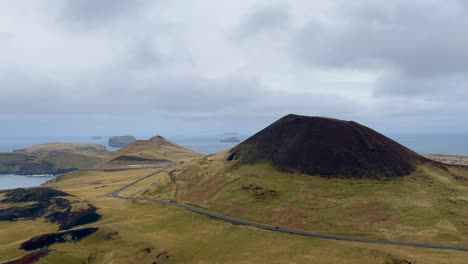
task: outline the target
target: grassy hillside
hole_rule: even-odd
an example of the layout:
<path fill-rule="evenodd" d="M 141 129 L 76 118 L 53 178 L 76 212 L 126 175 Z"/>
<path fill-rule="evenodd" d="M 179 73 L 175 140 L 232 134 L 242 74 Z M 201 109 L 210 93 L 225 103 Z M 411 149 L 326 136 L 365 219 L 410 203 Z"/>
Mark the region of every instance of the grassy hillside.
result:
<path fill-rule="evenodd" d="M 147 164 L 156 163 L 162 161 L 171 161 L 173 162 L 186 161 L 202 155 L 166 139 L 160 136 L 156 136 L 148 140 L 138 140 L 120 149 L 104 160 L 101 165 L 103 167 L 115 165 L 138 164 Z"/>
<path fill-rule="evenodd" d="M 113 198 L 106 194 L 153 171 L 149 169 L 112 172 L 87 171 L 73 173 L 60 178 L 49 185 L 86 200 L 97 206 L 103 218 L 97 222 L 86 226 L 100 228 L 96 233 L 76 243 L 61 243 L 50 246 L 52 252 L 37 263 L 196 263 L 370 263 L 465 263 L 468 252 L 448 251 L 337 241 L 291 235 L 242 226 L 234 225 L 189 212 L 178 208 L 147 202 L 131 201 Z M 18 249 L 21 242 L 33 236 L 56 230 L 56 225 L 37 220 L 9 222 L 0 226 L 0 261 L 13 259 L 28 253 Z M 148 186 L 159 177 L 147 179 L 134 189 Z"/>
<path fill-rule="evenodd" d="M 429 165 L 420 166 L 411 174 L 402 178 L 378 180 L 366 179 L 332 179 L 295 173 L 280 172 L 267 163 L 241 166 L 224 161 L 225 154 L 198 159 L 160 174 L 150 188 L 139 192 L 143 195 L 167 199 L 174 199 L 180 202 L 198 206 L 230 216 L 292 228 L 327 233 L 396 240 L 435 243 L 443 243 L 468 246 L 468 170 L 462 168 L 452 167 L 446 170 Z"/>
<path fill-rule="evenodd" d="M 104 146 L 95 144 L 71 143 L 48 143 L 30 147 L 23 149 L 16 150 L 10 153 L 0 153 L 0 173 L 40 174 L 43 173 L 59 173 L 79 169 L 89 169 L 102 161 L 109 153 Z"/>
<path fill-rule="evenodd" d="M 56 151 L 72 153 L 83 154 L 87 154 L 98 155 L 99 152 L 102 155 L 106 155 L 107 153 L 105 146 L 97 144 L 77 143 L 52 142 L 50 143 L 42 144 L 29 147 L 22 149 L 14 150 L 14 152 L 28 153 L 35 152 L 45 152 Z"/>

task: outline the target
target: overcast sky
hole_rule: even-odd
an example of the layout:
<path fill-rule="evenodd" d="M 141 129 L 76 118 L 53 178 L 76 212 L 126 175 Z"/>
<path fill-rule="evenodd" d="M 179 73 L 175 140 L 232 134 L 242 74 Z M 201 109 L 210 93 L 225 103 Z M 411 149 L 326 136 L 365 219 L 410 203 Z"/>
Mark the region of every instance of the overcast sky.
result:
<path fill-rule="evenodd" d="M 298 0 L 204 1 L 160 0 L 0 0 L 0 136 L 112 135 L 123 134 L 150 135 L 154 134 L 173 135 L 215 133 L 229 131 L 252 133 L 285 114 L 291 113 L 326 116 L 358 121 L 384 132 L 424 133 L 446 131 L 451 133 L 468 132 L 468 4 L 461 0 L 353 0 Z"/>

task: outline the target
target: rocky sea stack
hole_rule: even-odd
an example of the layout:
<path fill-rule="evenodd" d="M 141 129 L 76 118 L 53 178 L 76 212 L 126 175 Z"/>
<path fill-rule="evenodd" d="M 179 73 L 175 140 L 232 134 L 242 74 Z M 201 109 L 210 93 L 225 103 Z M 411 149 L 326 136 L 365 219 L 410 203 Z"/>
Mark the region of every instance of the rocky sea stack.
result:
<path fill-rule="evenodd" d="M 230 150 L 228 160 L 244 163 L 271 162 L 274 166 L 282 170 L 297 171 L 311 175 L 318 175 L 326 177 L 368 177 L 373 178 L 396 177 L 410 174 L 415 169 L 417 164 L 428 161 L 423 157 L 394 141 L 367 127 L 352 121 L 346 121 L 328 118 L 291 115 L 282 118 Z"/>
<path fill-rule="evenodd" d="M 134 136 L 128 135 L 124 135 L 126 136 L 114 136 L 109 138 L 108 143 L 109 146 L 115 148 L 120 148 L 128 145 L 136 141 L 136 138 Z"/>
<path fill-rule="evenodd" d="M 220 140 L 220 142 L 227 143 L 233 143 L 240 142 L 240 140 L 239 139 L 234 137 L 229 137 L 231 138 L 228 138 Z"/>

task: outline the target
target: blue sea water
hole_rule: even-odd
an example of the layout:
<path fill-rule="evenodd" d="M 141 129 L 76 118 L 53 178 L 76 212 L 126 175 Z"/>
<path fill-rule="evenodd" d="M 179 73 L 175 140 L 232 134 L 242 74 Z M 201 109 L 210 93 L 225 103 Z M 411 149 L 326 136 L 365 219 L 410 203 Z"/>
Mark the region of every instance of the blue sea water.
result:
<path fill-rule="evenodd" d="M 468 156 L 468 134 L 428 134 L 424 135 L 410 134 L 389 134 L 388 136 L 395 140 L 401 144 L 421 154 L 435 154 L 458 155 Z"/>
<path fill-rule="evenodd" d="M 239 143 L 225 142 L 220 142 L 220 139 L 223 139 L 223 137 L 210 137 L 188 138 L 176 137 L 174 138 L 167 138 L 176 143 L 186 147 L 197 152 L 205 154 L 210 154 L 222 151 L 233 147 Z M 246 136 L 235 136 L 241 141 L 247 138 Z"/>
<path fill-rule="evenodd" d="M 388 136 L 411 149 L 422 154 L 442 154 L 463 155 L 468 156 L 468 135 L 461 134 L 457 135 L 442 134 L 436 135 L 425 135 L 389 134 Z M 33 145 L 51 142 L 76 142 L 101 144 L 112 150 L 107 144 L 108 137 L 103 137 L 99 139 L 94 139 L 90 137 L 49 137 L 27 138 L 0 138 L 0 152 L 8 152 Z M 231 148 L 238 143 L 224 143 L 219 141 L 224 136 L 213 136 L 211 137 L 168 137 L 169 140 L 189 148 L 195 151 L 206 154 L 214 153 Z M 37 186 L 55 176 L 50 175 L 42 175 L 20 176 L 8 174 L 0 175 L 0 189 Z M 246 139 L 249 136 L 235 136 L 242 140 Z M 139 137 L 142 139 L 146 139 L 150 137 Z"/>
<path fill-rule="evenodd" d="M 0 190 L 17 188 L 24 187 L 31 187 L 38 186 L 43 183 L 47 181 L 56 177 L 55 175 L 30 175 L 22 176 L 24 175 L 4 174 L 0 174 Z"/>

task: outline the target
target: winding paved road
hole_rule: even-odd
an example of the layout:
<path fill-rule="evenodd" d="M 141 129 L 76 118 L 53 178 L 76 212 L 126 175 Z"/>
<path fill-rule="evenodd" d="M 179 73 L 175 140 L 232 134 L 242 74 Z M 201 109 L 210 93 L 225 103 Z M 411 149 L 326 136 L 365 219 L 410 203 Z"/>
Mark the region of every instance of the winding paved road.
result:
<path fill-rule="evenodd" d="M 345 236 L 327 234 L 305 231 L 292 229 L 249 221 L 218 214 L 199 208 L 179 203 L 175 201 L 171 201 L 141 197 L 133 197 L 123 196 L 118 193 L 146 179 L 155 175 L 169 167 L 168 166 L 158 171 L 147 175 L 142 178 L 131 183 L 112 192 L 112 197 L 130 200 L 145 200 L 167 205 L 171 205 L 214 218 L 236 224 L 251 226 L 274 231 L 305 236 L 346 241 L 381 244 L 417 247 L 435 249 L 468 251 L 468 247 L 434 244 L 407 242 L 373 239 Z"/>

